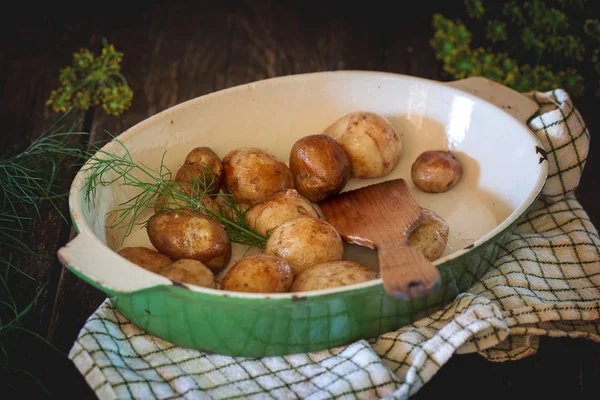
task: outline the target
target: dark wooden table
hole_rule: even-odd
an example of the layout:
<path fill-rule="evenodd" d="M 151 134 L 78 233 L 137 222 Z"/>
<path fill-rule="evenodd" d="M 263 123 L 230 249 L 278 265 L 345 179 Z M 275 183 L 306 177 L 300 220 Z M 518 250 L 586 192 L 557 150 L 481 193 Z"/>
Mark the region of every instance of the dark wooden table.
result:
<path fill-rule="evenodd" d="M 72 53 L 82 47 L 99 51 L 101 38 L 105 37 L 125 54 L 123 69 L 135 94 L 132 108 L 120 117 L 107 117 L 100 109 L 74 116 L 81 119 L 80 129 L 91 133 L 91 140 L 106 140 L 107 132 L 117 134 L 159 111 L 189 99 L 231 86 L 276 76 L 323 70 L 354 69 L 387 71 L 447 81 L 430 47 L 432 12 L 437 11 L 448 13 L 462 7 L 462 2 L 448 2 L 434 6 L 434 2 L 419 2 L 411 12 L 394 13 L 376 0 L 351 7 L 345 2 L 305 2 L 281 1 L 248 3 L 227 0 L 208 2 L 108 2 L 35 5 L 31 2 L 15 4 L 16 10 L 3 10 L 0 41 L 0 150 L 20 151 L 58 117 L 43 104 L 57 83 L 57 70 L 70 63 Z M 600 398 L 600 344 L 584 340 L 543 338 L 538 354 L 518 362 L 492 363 L 477 355 L 454 356 L 415 397 L 423 399 L 446 396 L 471 398 L 507 396 L 513 398 L 530 397 L 533 392 L 537 398 Z M 103 294 L 82 282 L 62 267 L 54 257 L 47 259 L 19 256 L 16 260 L 20 267 L 37 279 L 38 285 L 17 277 L 11 282 L 21 305 L 30 300 L 41 285 L 46 287 L 25 322 L 27 327 L 49 339 L 60 351 L 56 351 L 28 335 L 21 335 L 17 347 L 11 349 L 11 365 L 28 370 L 36 376 L 56 398 L 93 398 L 93 394 L 66 356 L 83 323 L 104 298 Z M 34 234 L 23 237 L 34 249 L 52 256 L 72 235 L 70 226 L 51 208 L 32 224 Z M 600 226 L 600 188 L 595 180 L 600 172 L 600 162 L 593 144 L 578 196 L 596 226 Z M 22 376 L 0 383 L 0 398 L 9 391 L 9 398 L 37 398 L 46 396 L 28 377 Z M 600 105 L 597 97 L 585 96 L 576 103 L 592 133 L 600 127 L 596 113 Z M 67 191 L 75 170 L 65 170 L 61 179 Z M 62 202 L 62 211 L 67 212 L 67 202 Z"/>

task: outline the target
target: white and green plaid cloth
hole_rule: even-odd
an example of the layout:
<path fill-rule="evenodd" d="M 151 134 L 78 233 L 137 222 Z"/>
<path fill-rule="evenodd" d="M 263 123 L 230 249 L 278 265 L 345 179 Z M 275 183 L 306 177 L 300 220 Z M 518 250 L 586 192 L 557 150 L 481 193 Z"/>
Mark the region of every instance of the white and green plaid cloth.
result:
<path fill-rule="evenodd" d="M 525 94 L 539 103 L 540 110 L 529 122 L 530 127 L 539 137 L 546 150 L 549 164 L 549 178 L 542 196 L 501 250 L 493 268 L 466 293 L 460 295 L 444 309 L 401 329 L 370 340 L 360 340 L 351 345 L 313 353 L 282 357 L 240 358 L 210 354 L 178 347 L 145 333 L 128 321 L 106 300 L 85 324 L 68 355 L 100 399 L 130 398 L 157 399 L 227 399 L 246 398 L 289 399 L 369 399 L 373 398 L 406 399 L 430 380 L 452 355 L 476 352 L 491 361 L 517 360 L 535 353 L 541 336 L 584 338 L 600 341 L 600 240 L 597 231 L 574 196 L 589 149 L 589 133 L 567 93 L 561 89 L 546 93 L 534 92 Z"/>

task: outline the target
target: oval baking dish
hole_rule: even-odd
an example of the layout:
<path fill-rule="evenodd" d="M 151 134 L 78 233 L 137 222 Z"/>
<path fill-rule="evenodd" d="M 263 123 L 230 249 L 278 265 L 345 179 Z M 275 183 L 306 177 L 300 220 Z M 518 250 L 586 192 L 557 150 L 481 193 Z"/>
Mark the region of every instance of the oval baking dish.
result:
<path fill-rule="evenodd" d="M 433 295 L 410 301 L 393 299 L 384 291 L 381 279 L 338 288 L 309 292 L 273 294 L 253 294 L 209 289 L 175 282 L 137 266 L 119 255 L 116 250 L 125 245 L 142 245 L 152 248 L 143 229 L 137 230 L 123 242 L 123 232 L 106 232 L 106 214 L 136 193 L 132 189 L 115 183 L 98 189 L 94 198 L 87 202 L 82 190 L 87 176 L 82 168 L 73 181 L 69 200 L 71 217 L 79 235 L 57 252 L 61 262 L 81 279 L 104 291 L 121 313 L 145 331 L 180 346 L 234 356 L 261 356 L 282 355 L 326 349 L 396 329 L 438 309 L 472 286 L 490 267 L 504 241 L 541 192 L 547 178 L 547 163 L 540 155 L 542 146 L 524 122 L 537 110 L 535 103 L 505 87 L 481 78 L 445 83 L 396 74 L 364 71 L 337 71 L 285 76 L 234 87 L 190 100 L 163 111 L 139 123 L 117 137 L 127 148 L 134 159 L 152 167 L 158 166 L 165 151 L 164 163 L 174 172 L 193 147 L 210 146 L 221 158 L 231 150 L 247 146 L 263 148 L 287 164 L 292 145 L 301 137 L 319 133 L 340 117 L 352 111 L 372 111 L 387 117 L 401 134 L 404 148 L 400 162 L 388 176 L 376 179 L 351 179 L 344 191 L 391 179 L 404 178 L 420 206 L 432 209 L 449 223 L 450 237 L 444 255 L 433 263 L 441 273 L 442 284 Z M 433 149 L 451 149 L 464 166 L 464 177 L 458 185 L 446 193 L 430 194 L 419 191 L 410 180 L 410 166 L 421 152 Z M 377 269 L 374 251 L 347 244 L 345 257 Z M 101 150 L 123 155 L 123 149 L 114 139 Z M 244 253 L 244 247 L 235 244 L 230 266 Z"/>

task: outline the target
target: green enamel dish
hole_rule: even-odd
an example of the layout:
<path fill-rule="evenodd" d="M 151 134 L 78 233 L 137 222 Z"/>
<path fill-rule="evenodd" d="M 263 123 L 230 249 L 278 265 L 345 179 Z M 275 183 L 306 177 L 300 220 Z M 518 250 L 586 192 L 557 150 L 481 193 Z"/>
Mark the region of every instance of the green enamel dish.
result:
<path fill-rule="evenodd" d="M 525 121 L 537 111 L 536 104 L 510 89 L 482 78 L 443 83 L 404 75 L 364 71 L 338 71 L 285 76 L 238 86 L 189 100 L 150 117 L 117 136 L 136 160 L 156 168 L 166 150 L 164 162 L 174 172 L 193 147 L 210 146 L 221 158 L 232 149 L 249 146 L 262 148 L 288 164 L 291 146 L 301 137 L 318 133 L 350 111 L 372 111 L 387 117 L 402 136 L 403 154 L 396 168 L 387 176 L 376 179 L 351 179 L 344 191 L 391 179 L 404 178 L 419 204 L 436 212 L 450 225 L 450 234 L 445 253 L 433 264 L 440 270 L 442 281 L 438 290 L 429 296 L 412 300 L 397 300 L 387 295 L 380 279 L 332 289 L 300 293 L 254 294 L 209 289 L 175 282 L 137 266 L 116 252 L 123 246 L 146 246 L 152 248 L 144 229 L 137 229 L 126 238 L 122 229 L 107 230 L 107 213 L 137 193 L 131 188 L 115 183 L 98 189 L 88 204 L 82 190 L 87 175 L 83 169 L 75 176 L 70 193 L 70 213 L 78 235 L 57 252 L 61 262 L 81 279 L 104 291 L 121 313 L 146 332 L 180 346 L 227 355 L 253 357 L 283 355 L 326 349 L 373 337 L 406 325 L 438 309 L 469 288 L 490 269 L 499 249 L 515 226 L 540 194 L 547 178 L 547 166 L 541 144 L 527 126 Z M 446 193 L 430 194 L 419 191 L 410 180 L 410 166 L 421 152 L 433 149 L 451 149 L 464 166 L 463 179 Z M 378 268 L 375 251 L 346 243 L 344 259 L 357 261 L 372 268 Z M 103 147 L 103 151 L 122 155 L 123 149 L 113 140 Z M 247 248 L 234 244 L 230 266 L 243 255 Z"/>

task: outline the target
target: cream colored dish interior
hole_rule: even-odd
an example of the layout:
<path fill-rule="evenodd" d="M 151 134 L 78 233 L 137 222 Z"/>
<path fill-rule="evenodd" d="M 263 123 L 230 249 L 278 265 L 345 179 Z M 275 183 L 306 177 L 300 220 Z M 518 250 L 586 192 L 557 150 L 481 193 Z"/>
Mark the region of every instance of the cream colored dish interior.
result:
<path fill-rule="evenodd" d="M 268 151 L 287 164 L 291 147 L 300 137 L 319 133 L 340 117 L 352 111 L 372 111 L 387 117 L 401 134 L 404 147 L 402 158 L 390 175 L 382 178 L 365 180 L 353 178 L 344 190 L 349 190 L 389 179 L 404 178 L 419 204 L 434 211 L 447 221 L 450 227 L 449 241 L 443 258 L 436 260 L 438 264 L 467 246 L 488 235 L 520 207 L 526 206 L 539 186 L 542 168 L 534 148 L 538 143 L 523 124 L 490 104 L 469 94 L 439 83 L 399 75 L 357 72 L 300 75 L 265 81 L 234 88 L 189 101 L 152 117 L 132 128 L 120 137 L 135 159 L 153 167 L 158 165 L 165 151 L 165 164 L 175 173 L 189 151 L 197 146 L 209 146 L 222 158 L 230 151 L 240 147 L 253 146 Z M 421 152 L 434 149 L 451 149 L 464 166 L 464 176 L 455 188 L 446 193 L 428 194 L 416 189 L 410 178 L 411 164 Z M 98 238 L 115 251 L 124 246 L 146 246 L 152 248 L 144 229 L 139 229 L 123 241 L 123 233 L 114 229 L 107 235 L 104 218 L 105 214 L 136 194 L 131 188 L 114 186 L 98 189 L 94 207 L 81 206 L 84 220 Z M 348 246 L 344 259 L 351 259 L 377 269 L 376 252 L 356 246 Z M 245 253 L 245 247 L 234 244 L 230 266 Z M 120 152 L 119 146 L 111 142 L 105 151 Z"/>

